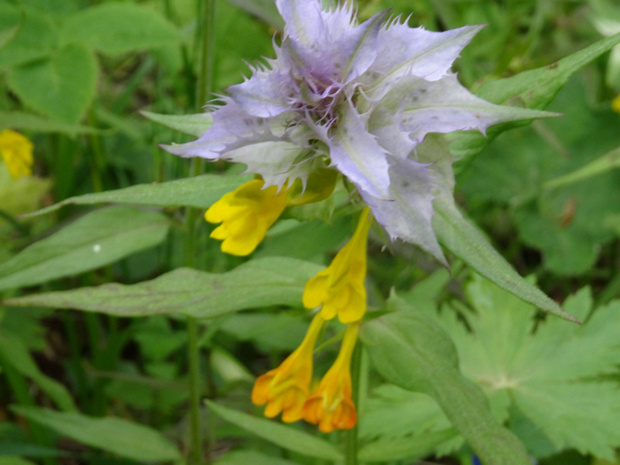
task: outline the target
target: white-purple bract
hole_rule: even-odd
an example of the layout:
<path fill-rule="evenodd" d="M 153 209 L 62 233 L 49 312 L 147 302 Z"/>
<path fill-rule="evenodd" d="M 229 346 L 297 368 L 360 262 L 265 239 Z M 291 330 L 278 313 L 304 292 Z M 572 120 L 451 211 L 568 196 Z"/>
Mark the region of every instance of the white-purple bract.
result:
<path fill-rule="evenodd" d="M 415 147 L 429 134 L 474 129 L 482 132 L 495 123 L 533 117 L 514 108 L 493 105 L 474 96 L 461 86 L 449 68 L 481 26 L 468 26 L 444 32 L 432 32 L 419 28 L 411 28 L 397 19 L 387 20 L 387 12 L 380 12 L 358 26 L 351 4 L 328 10 L 322 9 L 320 0 L 276 0 L 278 9 L 286 23 L 281 46 L 275 46 L 276 58 L 254 68 L 252 76 L 244 82 L 230 87 L 220 106 L 214 107 L 212 126 L 195 142 L 164 147 L 170 152 L 185 157 L 200 157 L 212 160 L 223 159 L 246 164 L 249 172 L 261 174 L 267 186 L 291 184 L 298 178 L 305 183 L 310 173 L 326 164 L 338 170 L 352 182 L 392 239 L 399 238 L 420 246 L 445 264 L 445 259 L 431 226 L 434 177 L 433 165 L 416 161 Z"/>

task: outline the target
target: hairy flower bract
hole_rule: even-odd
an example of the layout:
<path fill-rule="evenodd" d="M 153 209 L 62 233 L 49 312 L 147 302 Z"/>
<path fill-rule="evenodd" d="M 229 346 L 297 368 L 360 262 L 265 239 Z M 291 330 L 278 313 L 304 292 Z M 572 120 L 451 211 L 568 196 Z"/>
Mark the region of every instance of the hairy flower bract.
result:
<path fill-rule="evenodd" d="M 491 104 L 473 95 L 459 83 L 451 68 L 452 63 L 482 26 L 468 26 L 443 32 L 434 32 L 410 27 L 398 17 L 390 19 L 384 10 L 360 24 L 350 3 L 324 10 L 320 0 L 276 0 L 277 7 L 285 22 L 281 43 L 275 46 L 275 57 L 253 67 L 251 77 L 242 83 L 228 88 L 228 95 L 210 107 L 214 123 L 197 141 L 184 144 L 164 146 L 169 152 L 185 157 L 200 157 L 212 160 L 222 159 L 245 164 L 248 172 L 259 174 L 267 186 L 293 185 L 298 179 L 305 186 L 311 173 L 327 169 L 339 171 L 349 180 L 372 210 L 375 218 L 387 231 L 392 239 L 398 238 L 419 245 L 445 264 L 445 259 L 432 228 L 433 202 L 437 189 L 451 195 L 451 187 L 439 177 L 432 159 L 423 163 L 417 158 L 416 148 L 429 133 L 447 133 L 463 130 L 485 131 L 491 125 L 506 121 L 539 117 L 537 112 Z"/>

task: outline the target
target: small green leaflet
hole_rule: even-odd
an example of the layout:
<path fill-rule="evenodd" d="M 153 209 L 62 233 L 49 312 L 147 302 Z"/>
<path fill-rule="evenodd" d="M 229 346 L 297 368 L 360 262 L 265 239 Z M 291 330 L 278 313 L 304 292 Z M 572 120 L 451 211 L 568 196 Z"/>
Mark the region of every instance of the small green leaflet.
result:
<path fill-rule="evenodd" d="M 318 265 L 298 260 L 283 258 L 266 258 L 249 261 L 226 273 L 219 274 L 203 272 L 187 268 L 177 269 L 152 280 L 132 285 L 110 284 L 73 290 L 36 294 L 3 300 L 3 304 L 17 306 L 35 306 L 76 309 L 129 317 L 160 314 L 177 315 L 187 315 L 199 318 L 208 318 L 245 309 L 274 305 L 300 306 L 305 283 L 322 268 Z"/>
<path fill-rule="evenodd" d="M 210 113 L 204 113 L 184 115 L 165 115 L 146 111 L 139 112 L 145 117 L 164 126 L 177 130 L 183 133 L 197 137 L 201 136 L 209 129 L 212 124 L 213 119 Z"/>

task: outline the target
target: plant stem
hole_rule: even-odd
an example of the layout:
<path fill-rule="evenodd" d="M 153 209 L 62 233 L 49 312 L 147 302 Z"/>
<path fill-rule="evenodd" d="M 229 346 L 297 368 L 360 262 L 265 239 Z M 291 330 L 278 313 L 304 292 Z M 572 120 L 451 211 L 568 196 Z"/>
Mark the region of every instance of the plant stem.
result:
<path fill-rule="evenodd" d="M 361 354 L 362 352 L 360 344 L 357 344 L 354 350 L 351 363 L 352 388 L 352 400 L 359 414 L 360 385 L 361 361 Z M 359 416 L 358 421 L 353 428 L 346 432 L 345 453 L 345 465 L 357 465 L 358 463 L 357 457 L 358 449 L 358 432 Z"/>
<path fill-rule="evenodd" d="M 190 411 L 190 464 L 195 465 L 202 465 L 205 455 L 208 464 L 212 447 L 213 432 L 210 424 L 207 437 L 205 454 L 203 456 L 200 419 L 201 385 L 200 356 L 200 348 L 198 340 L 198 324 L 196 319 L 188 316 L 187 322 L 189 377 Z M 207 97 L 213 90 L 214 27 L 215 9 L 215 0 L 198 0 L 198 21 L 200 32 L 200 43 L 201 47 L 196 105 L 200 107 L 206 103 Z M 189 267 L 195 267 L 195 239 L 198 210 L 189 208 L 186 215 L 185 265 Z M 203 165 L 200 158 L 193 158 L 189 175 L 193 177 L 201 174 Z M 206 372 L 207 379 L 211 378 L 210 373 Z"/>

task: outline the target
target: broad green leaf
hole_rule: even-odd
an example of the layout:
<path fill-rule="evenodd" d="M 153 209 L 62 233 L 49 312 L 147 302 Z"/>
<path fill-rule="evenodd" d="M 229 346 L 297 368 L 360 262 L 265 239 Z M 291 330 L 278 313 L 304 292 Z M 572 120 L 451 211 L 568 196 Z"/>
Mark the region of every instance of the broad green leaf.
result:
<path fill-rule="evenodd" d="M 33 216 L 48 213 L 70 204 L 76 204 L 80 205 L 108 203 L 128 204 L 166 207 L 189 206 L 204 209 L 208 208 L 225 194 L 234 190 L 243 183 L 252 179 L 252 175 L 235 176 L 212 175 L 208 174 L 191 178 L 187 178 L 158 184 L 157 183 L 137 185 L 126 188 L 72 197 L 56 204 L 33 213 L 28 216 Z"/>
<path fill-rule="evenodd" d="M 54 132 L 65 133 L 71 135 L 86 133 L 95 133 L 102 132 L 94 128 L 80 125 L 64 123 L 60 121 L 43 117 L 30 113 L 18 111 L 0 111 L 0 128 L 11 128 L 17 130 L 30 130 L 36 132 Z"/>
<path fill-rule="evenodd" d="M 496 406 L 501 402 L 505 418 L 512 407 L 516 407 L 553 445 L 556 451 L 569 448 L 601 457 L 613 458 L 613 449 L 620 445 L 620 391 L 615 383 L 601 379 L 601 375 L 617 372 L 617 366 L 620 362 L 620 301 L 615 301 L 592 312 L 592 295 L 587 287 L 565 301 L 565 308 L 585 322 L 582 327 L 557 319 L 549 318 L 542 322 L 536 321 L 534 309 L 483 278 L 475 276 L 466 289 L 468 298 L 476 312 L 466 315 L 467 327 L 455 318 L 446 318 L 452 312 L 442 311 L 441 321 L 456 343 L 464 375 L 478 383 Z"/>
<path fill-rule="evenodd" d="M 183 115 L 167 115 L 149 112 L 150 111 L 141 111 L 140 113 L 145 117 L 164 126 L 177 130 L 183 133 L 198 137 L 202 136 L 210 127 L 212 124 L 212 115 L 208 113 L 204 113 Z"/>
<path fill-rule="evenodd" d="M 611 37 L 603 39 L 589 46 L 584 49 L 547 66 L 524 72 L 512 77 L 487 82 L 474 93 L 479 97 L 492 103 L 542 110 L 551 102 L 573 74 L 596 58 L 620 43 L 620 33 Z M 504 130 L 515 126 L 513 125 L 499 125 L 489 131 L 486 137 L 480 134 L 469 133 L 459 136 L 450 146 L 450 150 L 455 157 L 460 159 L 477 154 L 488 145 L 491 140 Z"/>
<path fill-rule="evenodd" d="M 180 36 L 174 25 L 153 10 L 128 3 L 105 3 L 100 5 L 88 8 L 69 17 L 63 25 L 62 38 L 65 43 L 77 43 L 87 45 L 99 51 L 109 54 L 116 54 L 153 48 L 180 41 Z"/>
<path fill-rule="evenodd" d="M 181 460 L 181 455 L 174 445 L 159 432 L 151 428 L 118 418 L 109 417 L 105 418 L 94 418 L 76 413 L 63 413 L 41 408 L 18 406 L 13 406 L 12 409 L 15 413 L 35 422 L 45 426 L 61 435 L 65 436 L 84 444 L 139 461 L 172 461 Z"/>
<path fill-rule="evenodd" d="M 7 332 L 0 331 L 0 359 L 6 363 L 10 363 L 14 369 L 30 379 L 55 402 L 60 409 L 67 411 L 76 411 L 76 408 L 70 395 L 64 386 L 41 372 L 30 355 L 27 349 L 20 339 Z"/>
<path fill-rule="evenodd" d="M 0 50 L 0 68 L 6 68 L 22 64 L 45 57 L 51 54 L 58 44 L 57 32 L 53 23 L 49 17 L 29 8 L 19 9 L 4 2 L 0 7 L 0 16 L 3 26 L 13 24 L 17 21 L 20 25 L 14 36 Z M 10 35 L 10 25 L 8 29 Z"/>
<path fill-rule="evenodd" d="M 434 203 L 435 213 L 433 220 L 433 227 L 438 237 L 439 241 L 455 255 L 460 258 L 478 272 L 508 291 L 539 308 L 571 321 L 578 322 L 576 318 L 566 312 L 554 301 L 548 297 L 534 285 L 519 275 L 489 243 L 483 235 L 463 217 L 456 207 L 443 199 L 436 199 Z"/>
<path fill-rule="evenodd" d="M 427 432 L 411 437 L 382 439 L 372 442 L 361 447 L 358 453 L 358 460 L 365 462 L 383 462 L 397 460 L 406 460 L 410 461 L 424 458 L 432 453 L 438 445 L 458 435 L 455 430 L 451 428 L 446 430 L 434 432 Z"/>
<path fill-rule="evenodd" d="M 128 317 L 161 314 L 182 314 L 204 319 L 241 310 L 273 305 L 300 306 L 305 283 L 322 268 L 317 265 L 293 259 L 279 258 L 265 258 L 250 261 L 229 272 L 220 274 L 208 273 L 186 268 L 180 268 L 152 280 L 133 285 L 109 284 L 101 286 L 67 291 L 38 294 L 4 300 L 4 304 L 16 306 L 37 306 L 75 309 Z"/>
<path fill-rule="evenodd" d="M 70 276 L 114 262 L 132 253 L 157 245 L 165 238 L 169 225 L 166 217 L 157 212 L 139 210 L 126 207 L 113 207 L 92 212 L 88 214 L 49 237 L 31 245 L 9 260 L 0 265 L 0 290 L 34 285 L 62 277 Z"/>
<path fill-rule="evenodd" d="M 66 123 L 75 123 L 79 122 L 94 96 L 98 71 L 95 57 L 89 50 L 80 45 L 71 44 L 65 46 L 58 50 L 49 58 L 15 68 L 8 74 L 7 82 L 12 91 L 27 105 L 51 117 Z"/>
<path fill-rule="evenodd" d="M 297 465 L 296 463 L 285 459 L 268 455 L 256 451 L 242 450 L 237 451 L 231 451 L 222 456 L 215 461 L 215 465 L 293 465 Z"/>
<path fill-rule="evenodd" d="M 272 420 L 255 417 L 246 413 L 227 408 L 210 401 L 205 401 L 212 411 L 225 420 L 281 447 L 304 455 L 337 462 L 342 461 L 343 457 L 340 451 L 332 444 L 322 439 Z"/>
<path fill-rule="evenodd" d="M 446 333 L 429 317 L 417 312 L 402 300 L 392 296 L 388 304 L 396 312 L 379 317 L 362 325 L 361 336 L 376 369 L 389 381 L 405 389 L 425 393 L 434 398 L 450 421 L 465 439 L 485 465 L 532 465 L 524 448 L 513 434 L 494 420 L 485 397 L 479 388 L 460 374 L 454 346 Z"/>
<path fill-rule="evenodd" d="M 617 148 L 577 170 L 573 172 L 546 182 L 543 187 L 547 189 L 553 189 L 591 178 L 600 174 L 602 174 L 614 169 L 620 167 L 620 148 Z"/>

